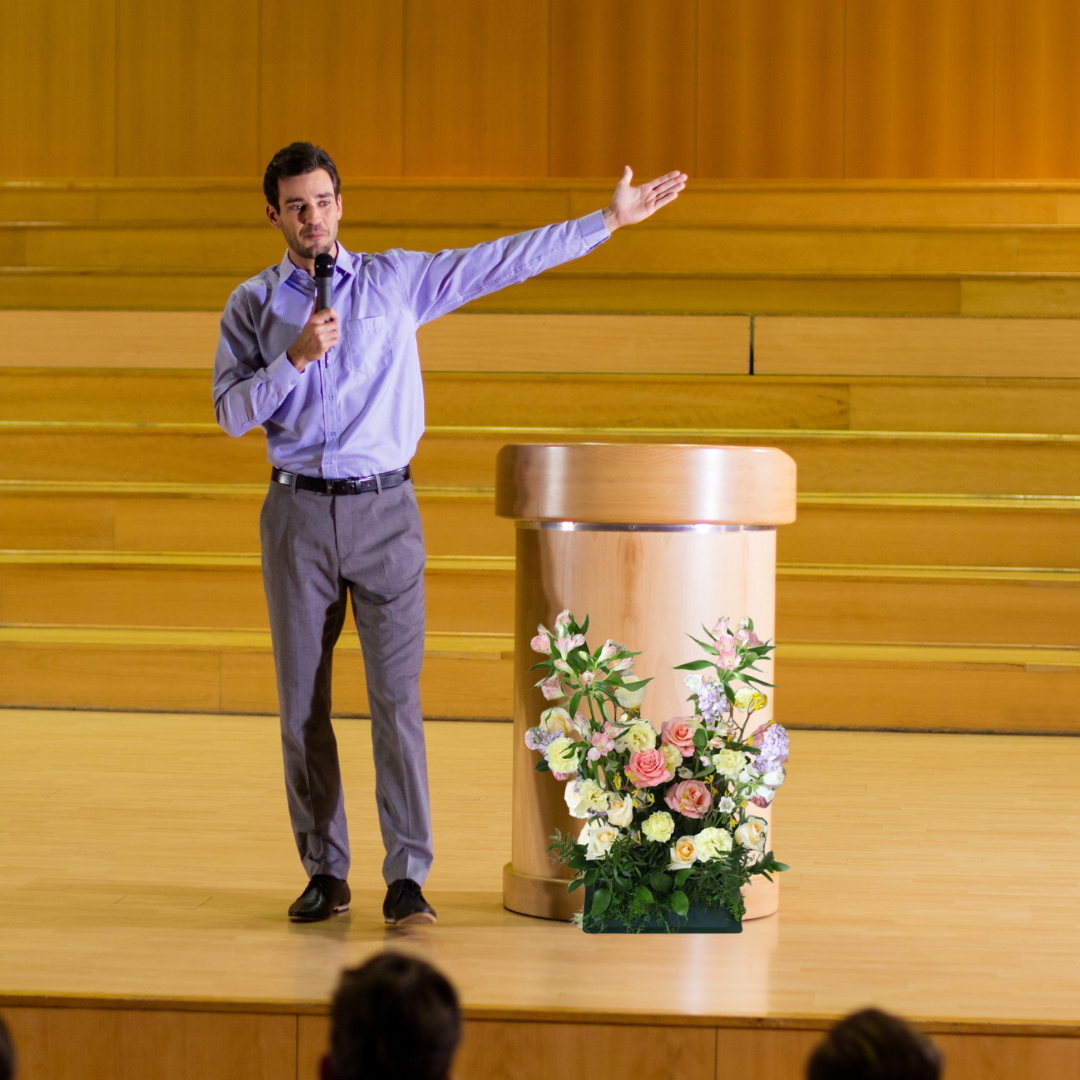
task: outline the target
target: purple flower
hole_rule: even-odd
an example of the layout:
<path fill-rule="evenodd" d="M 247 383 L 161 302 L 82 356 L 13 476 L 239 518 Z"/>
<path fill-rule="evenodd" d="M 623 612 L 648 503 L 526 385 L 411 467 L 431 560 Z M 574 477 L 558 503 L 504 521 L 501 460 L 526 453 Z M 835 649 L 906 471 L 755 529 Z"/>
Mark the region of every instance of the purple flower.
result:
<path fill-rule="evenodd" d="M 781 725 L 774 723 L 756 730 L 752 739 L 753 745 L 759 748 L 760 752 L 755 766 L 763 773 L 778 771 L 788 759 L 790 750 L 788 733 Z"/>
<path fill-rule="evenodd" d="M 556 736 L 556 733 L 548 731 L 542 726 L 538 726 L 527 729 L 525 736 L 525 742 L 528 749 L 541 752 L 545 751 L 547 747 Z"/>

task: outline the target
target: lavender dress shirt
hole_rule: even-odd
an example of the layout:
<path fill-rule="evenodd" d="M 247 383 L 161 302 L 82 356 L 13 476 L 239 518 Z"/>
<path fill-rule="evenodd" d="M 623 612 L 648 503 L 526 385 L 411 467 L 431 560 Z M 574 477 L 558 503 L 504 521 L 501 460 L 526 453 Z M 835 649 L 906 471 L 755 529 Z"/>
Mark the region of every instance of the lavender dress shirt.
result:
<path fill-rule="evenodd" d="M 268 458 L 273 466 L 306 475 L 333 478 L 361 477 L 402 468 L 411 461 L 425 427 L 423 390 L 416 338 L 417 327 L 481 296 L 587 254 L 609 236 L 600 210 L 583 218 L 464 248 L 431 254 L 394 249 L 380 254 L 352 254 L 339 243 L 331 299 L 342 329 L 340 344 L 300 373 L 284 354 L 311 315 L 315 281 L 285 255 L 280 263 L 239 286 L 230 297 L 222 318 L 214 371 L 213 396 L 217 420 L 227 434 L 239 437 L 260 424 L 267 433 Z"/>

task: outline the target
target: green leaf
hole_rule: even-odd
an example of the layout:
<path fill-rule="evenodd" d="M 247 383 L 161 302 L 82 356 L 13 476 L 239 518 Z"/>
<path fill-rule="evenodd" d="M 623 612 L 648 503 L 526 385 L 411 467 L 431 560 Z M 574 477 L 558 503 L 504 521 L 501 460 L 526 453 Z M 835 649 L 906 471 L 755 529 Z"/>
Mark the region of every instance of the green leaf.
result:
<path fill-rule="evenodd" d="M 623 681 L 623 685 L 628 691 L 635 692 L 648 684 L 649 682 L 654 681 L 652 677 L 644 679 L 630 680 Z"/>
<path fill-rule="evenodd" d="M 571 718 L 575 716 L 582 697 L 582 692 L 578 691 L 571 699 L 568 708 Z"/>
<path fill-rule="evenodd" d="M 631 890 L 631 883 L 622 877 L 615 876 L 613 880 L 613 885 L 616 892 L 623 894 L 629 893 Z"/>
<path fill-rule="evenodd" d="M 579 877 L 575 879 L 568 885 L 567 892 L 572 893 L 586 883 L 584 877 Z"/>
<path fill-rule="evenodd" d="M 603 915 L 610 905 L 612 898 L 612 893 L 610 887 L 603 886 L 594 892 L 590 911 L 592 915 L 597 916 Z"/>
<path fill-rule="evenodd" d="M 698 645 L 707 652 L 713 655 L 719 655 L 719 651 L 713 646 L 694 638 L 691 635 L 687 635 Z"/>
<path fill-rule="evenodd" d="M 699 727 L 694 733 L 693 740 L 695 747 L 699 750 L 705 750 L 708 740 L 708 735 L 704 728 Z"/>
<path fill-rule="evenodd" d="M 686 918 L 689 911 L 689 901 L 685 893 L 680 890 L 676 890 L 671 895 L 671 905 L 676 914 Z"/>
<path fill-rule="evenodd" d="M 585 617 L 584 621 L 581 625 L 579 631 L 583 635 L 587 633 L 589 624 L 589 616 L 588 613 Z"/>
<path fill-rule="evenodd" d="M 715 666 L 710 661 L 699 659 L 675 666 L 674 670 L 689 670 L 693 671 L 702 670 Z"/>
<path fill-rule="evenodd" d="M 672 880 L 670 876 L 660 871 L 656 871 L 650 875 L 650 883 L 656 891 L 662 894 L 668 893 L 672 888 Z"/>
<path fill-rule="evenodd" d="M 640 904 L 651 905 L 655 903 L 655 899 L 651 891 L 643 885 L 638 885 L 634 892 L 635 898 Z"/>
<path fill-rule="evenodd" d="M 681 889 L 685 884 L 691 873 L 691 868 L 685 868 L 676 872 L 675 877 L 675 883 L 677 887 Z"/>
<path fill-rule="evenodd" d="M 550 771 L 550 767 L 546 759 L 542 758 L 535 764 L 535 770 L 542 773 Z"/>
<path fill-rule="evenodd" d="M 774 862 L 772 865 L 772 869 L 781 872 L 787 871 L 791 868 L 789 865 L 781 862 Z"/>
<path fill-rule="evenodd" d="M 591 885 L 595 883 L 599 871 L 594 867 L 592 867 L 584 874 L 584 881 L 586 885 Z"/>

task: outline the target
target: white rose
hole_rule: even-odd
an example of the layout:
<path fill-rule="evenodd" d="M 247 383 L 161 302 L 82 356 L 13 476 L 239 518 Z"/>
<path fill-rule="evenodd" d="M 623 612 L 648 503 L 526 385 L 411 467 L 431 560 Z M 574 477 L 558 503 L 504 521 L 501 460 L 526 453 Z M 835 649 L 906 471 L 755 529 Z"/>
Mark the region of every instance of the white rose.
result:
<path fill-rule="evenodd" d="M 552 741 L 544 753 L 551 771 L 566 774 L 571 774 L 576 772 L 579 766 L 579 745 L 576 741 L 566 737 L 559 737 Z"/>
<path fill-rule="evenodd" d="M 583 830 L 578 842 L 586 844 L 586 860 L 593 861 L 601 858 L 608 853 L 615 842 L 621 834 L 619 829 L 601 819 L 594 819 Z"/>
<path fill-rule="evenodd" d="M 744 824 L 739 826 L 735 831 L 734 837 L 735 841 L 745 848 L 756 851 L 764 851 L 767 834 L 767 826 L 763 819 L 756 817 L 750 817 Z"/>
<path fill-rule="evenodd" d="M 652 724 L 645 720 L 641 720 L 634 723 L 628 728 L 615 740 L 617 749 L 621 752 L 636 752 L 655 748 L 657 736 Z"/>
<path fill-rule="evenodd" d="M 724 777 L 731 779 L 735 777 L 744 770 L 746 763 L 746 755 L 739 751 L 724 749 L 712 757 L 712 766 Z"/>
<path fill-rule="evenodd" d="M 665 811 L 659 811 L 654 813 L 642 823 L 642 831 L 648 840 L 661 843 L 666 842 L 671 836 L 674 830 L 674 821 L 671 815 Z"/>
<path fill-rule="evenodd" d="M 664 743 L 661 747 L 662 752 L 669 770 L 674 774 L 680 771 L 683 765 L 683 758 L 680 750 L 672 745 Z"/>
<path fill-rule="evenodd" d="M 636 691 L 631 692 L 624 687 L 615 687 L 615 693 L 616 699 L 622 708 L 630 710 L 639 708 L 643 701 L 647 687 L 643 687 Z"/>
<path fill-rule="evenodd" d="M 697 852 L 694 838 L 690 836 L 685 836 L 679 838 L 670 849 L 670 857 L 669 870 L 676 871 L 690 867 L 697 861 Z"/>
<path fill-rule="evenodd" d="M 610 792 L 608 799 L 607 819 L 609 823 L 620 828 L 628 828 L 632 821 L 634 808 L 632 797 L 628 794 L 618 795 Z"/>
<path fill-rule="evenodd" d="M 709 827 L 698 833 L 694 838 L 696 852 L 698 860 L 705 862 L 720 858 L 732 850 L 733 842 L 731 833 L 726 830 L 714 827 Z"/>
<path fill-rule="evenodd" d="M 582 819 L 587 818 L 591 812 L 595 813 L 604 811 L 608 804 L 608 795 L 594 779 L 581 779 L 568 782 L 564 790 L 564 797 L 572 817 Z"/>

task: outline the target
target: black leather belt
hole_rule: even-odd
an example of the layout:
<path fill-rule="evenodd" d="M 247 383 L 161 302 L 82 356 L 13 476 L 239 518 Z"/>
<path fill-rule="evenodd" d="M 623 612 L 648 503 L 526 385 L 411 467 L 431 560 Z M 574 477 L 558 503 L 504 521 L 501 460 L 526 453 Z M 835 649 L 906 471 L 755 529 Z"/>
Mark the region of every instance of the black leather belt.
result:
<path fill-rule="evenodd" d="M 309 477 L 276 468 L 272 470 L 272 481 L 287 487 L 315 492 L 328 495 L 349 495 L 380 491 L 398 486 L 411 478 L 410 466 L 401 469 L 365 477 L 336 479 Z"/>

